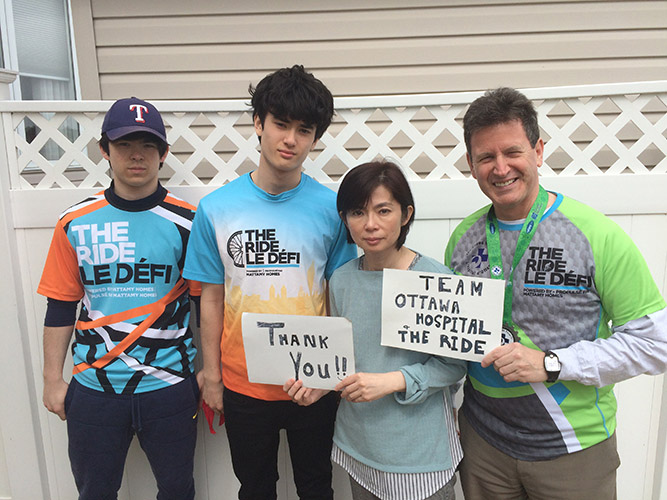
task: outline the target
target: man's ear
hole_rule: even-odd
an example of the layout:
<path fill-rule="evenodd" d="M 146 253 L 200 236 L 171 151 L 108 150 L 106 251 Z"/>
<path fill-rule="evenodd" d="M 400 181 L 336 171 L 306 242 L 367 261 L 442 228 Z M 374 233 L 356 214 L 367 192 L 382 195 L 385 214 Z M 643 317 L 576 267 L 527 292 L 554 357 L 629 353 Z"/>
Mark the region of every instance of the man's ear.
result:
<path fill-rule="evenodd" d="M 111 161 L 110 160 L 108 153 L 103 149 L 101 145 L 98 144 L 100 151 L 104 159 L 106 159 L 107 161 Z"/>
<path fill-rule="evenodd" d="M 168 155 L 170 149 L 168 144 L 166 150 L 164 154 L 160 159 L 160 163 L 163 163 Z"/>
<path fill-rule="evenodd" d="M 474 167 L 470 156 L 469 153 L 466 152 L 466 159 L 469 166 L 472 177 L 476 179 L 477 178 L 476 176 Z"/>
<path fill-rule="evenodd" d="M 255 115 L 254 120 L 253 118 L 254 124 L 254 128 L 256 133 L 258 137 L 261 137 L 263 131 L 263 127 L 259 115 Z"/>
<path fill-rule="evenodd" d="M 542 138 L 539 138 L 535 146 L 535 150 L 537 158 L 537 168 L 541 167 L 543 163 L 543 159 L 544 143 Z"/>

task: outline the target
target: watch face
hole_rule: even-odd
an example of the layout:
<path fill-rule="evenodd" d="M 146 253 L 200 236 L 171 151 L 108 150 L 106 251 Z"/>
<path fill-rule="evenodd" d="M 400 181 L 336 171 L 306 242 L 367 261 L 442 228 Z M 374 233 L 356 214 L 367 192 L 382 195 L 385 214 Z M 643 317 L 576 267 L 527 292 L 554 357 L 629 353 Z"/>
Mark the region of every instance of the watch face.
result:
<path fill-rule="evenodd" d="M 547 372 L 558 372 L 561 368 L 560 363 L 557 357 L 553 354 L 545 355 L 544 364 L 545 368 Z"/>

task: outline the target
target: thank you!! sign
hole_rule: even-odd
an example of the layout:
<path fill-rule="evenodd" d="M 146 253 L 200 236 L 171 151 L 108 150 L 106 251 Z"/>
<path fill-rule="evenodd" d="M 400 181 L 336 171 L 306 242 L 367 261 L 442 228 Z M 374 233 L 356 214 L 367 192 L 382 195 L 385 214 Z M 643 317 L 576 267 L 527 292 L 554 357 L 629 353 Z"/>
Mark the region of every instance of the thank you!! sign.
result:
<path fill-rule="evenodd" d="M 354 373 L 354 354 L 351 322 L 344 318 L 332 317 L 247 313 L 242 314 L 242 331 L 248 374 L 250 382 L 282 385 L 290 378 L 303 381 L 305 387 L 323 389 L 333 389 L 337 383 L 348 375 Z"/>

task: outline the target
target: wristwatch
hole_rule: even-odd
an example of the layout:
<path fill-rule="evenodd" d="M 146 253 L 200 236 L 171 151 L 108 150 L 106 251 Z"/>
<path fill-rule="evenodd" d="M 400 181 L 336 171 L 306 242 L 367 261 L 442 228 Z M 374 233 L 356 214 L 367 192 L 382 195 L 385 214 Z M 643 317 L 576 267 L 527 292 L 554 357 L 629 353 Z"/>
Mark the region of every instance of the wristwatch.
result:
<path fill-rule="evenodd" d="M 561 370 L 561 364 L 559 360 L 557 355 L 551 351 L 546 351 L 544 359 L 544 367 L 546 371 L 547 375 L 546 383 L 553 383 L 557 381 Z"/>

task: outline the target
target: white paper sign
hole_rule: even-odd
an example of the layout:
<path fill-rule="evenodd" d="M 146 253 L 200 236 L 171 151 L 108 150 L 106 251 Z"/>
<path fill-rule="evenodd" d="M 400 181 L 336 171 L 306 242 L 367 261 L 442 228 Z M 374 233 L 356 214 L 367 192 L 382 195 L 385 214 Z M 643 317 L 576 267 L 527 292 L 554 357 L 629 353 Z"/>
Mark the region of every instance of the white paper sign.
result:
<path fill-rule="evenodd" d="M 250 313 L 242 313 L 242 331 L 249 381 L 257 383 L 283 385 L 289 378 L 302 379 L 305 387 L 323 389 L 333 389 L 337 383 L 355 370 L 352 325 L 346 318 L 330 317 Z"/>
<path fill-rule="evenodd" d="M 382 310 L 382 345 L 473 361 L 479 361 L 494 348 L 501 345 L 504 281 L 485 278 L 475 278 L 446 274 L 385 269 L 383 275 Z"/>

